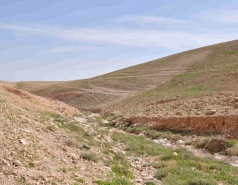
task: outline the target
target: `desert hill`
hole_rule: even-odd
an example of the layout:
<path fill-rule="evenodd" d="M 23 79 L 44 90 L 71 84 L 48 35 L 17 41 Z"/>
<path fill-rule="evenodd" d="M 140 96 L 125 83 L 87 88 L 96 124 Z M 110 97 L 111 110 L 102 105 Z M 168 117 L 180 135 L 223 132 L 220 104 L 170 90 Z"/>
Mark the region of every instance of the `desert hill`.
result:
<path fill-rule="evenodd" d="M 0 184 L 7 185 L 39 185 L 43 184 L 56 185 L 66 184 L 73 185 L 87 184 L 92 185 L 158 185 L 164 184 L 173 185 L 175 181 L 177 185 L 191 184 L 226 185 L 231 184 L 238 185 L 238 161 L 236 155 L 238 155 L 237 144 L 235 140 L 218 139 L 218 138 L 208 140 L 196 135 L 186 136 L 179 135 L 168 132 L 160 132 L 151 130 L 146 126 L 132 125 L 126 128 L 136 131 L 140 136 L 134 135 L 109 126 L 115 123 L 120 126 L 124 123 L 116 117 L 112 116 L 108 121 L 104 119 L 98 114 L 86 112 L 82 112 L 57 100 L 48 99 L 31 94 L 25 91 L 13 88 L 11 83 L 4 82 L 0 82 L 0 136 L 1 140 L 0 149 Z M 206 150 L 195 148 L 195 144 L 200 146 L 205 142 L 208 149 L 212 152 L 221 152 L 221 154 L 210 154 Z M 228 153 L 228 157 L 222 154 Z"/>
<path fill-rule="evenodd" d="M 238 40 L 218 44 L 201 48 L 180 53 L 142 64 L 116 71 L 111 73 L 85 80 L 78 80 L 62 82 L 18 82 L 15 87 L 28 91 L 34 94 L 60 100 L 82 110 L 98 111 L 102 108 L 143 92 L 146 92 L 140 96 L 130 99 L 130 101 L 134 101 L 137 97 L 141 99 L 141 102 L 152 102 L 164 99 L 175 99 L 187 97 L 201 96 L 221 92 L 237 92 L 238 87 L 237 78 L 237 68 Z M 139 104 L 137 100 L 132 106 Z"/>
<path fill-rule="evenodd" d="M 174 55 L 157 60 L 134 66 L 90 79 L 61 82 L 20 82 L 16 84 L 16 87 L 30 92 L 37 95 L 49 97 L 62 101 L 83 110 L 92 109 L 97 109 L 107 105 L 113 102 L 121 100 L 140 92 L 152 89 L 170 80 L 173 76 L 184 73 L 191 65 L 200 63 L 206 60 L 212 50 L 208 47 L 196 50 Z"/>
<path fill-rule="evenodd" d="M 64 82 L 18 82 L 15 86 L 38 95 L 60 100 L 77 108 L 97 112 L 101 111 L 107 115 L 112 114 L 123 117 L 123 121 L 131 122 L 134 124 L 143 124 L 156 129 L 166 129 L 179 131 L 219 133 L 229 137 L 236 138 L 238 134 L 237 118 L 238 108 L 238 41 L 236 40 L 184 52 L 142 64 L 117 71 L 90 79 Z"/>

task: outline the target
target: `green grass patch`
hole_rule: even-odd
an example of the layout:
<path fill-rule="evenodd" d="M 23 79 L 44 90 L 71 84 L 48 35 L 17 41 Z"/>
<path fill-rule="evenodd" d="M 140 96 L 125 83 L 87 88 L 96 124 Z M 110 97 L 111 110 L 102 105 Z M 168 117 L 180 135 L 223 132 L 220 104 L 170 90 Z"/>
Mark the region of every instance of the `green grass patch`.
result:
<path fill-rule="evenodd" d="M 53 118 L 54 120 L 54 122 L 63 123 L 66 121 L 68 121 L 59 114 L 51 112 L 45 111 L 44 111 L 40 113 L 40 120 L 43 122 L 50 120 L 50 118 Z"/>
<path fill-rule="evenodd" d="M 134 184 L 125 178 L 120 177 L 116 177 L 110 180 L 103 181 L 99 180 L 93 182 L 99 185 L 132 185 Z"/>
<path fill-rule="evenodd" d="M 112 137 L 113 140 L 118 142 L 122 142 L 126 144 L 126 151 L 128 151 L 130 153 L 134 153 L 138 155 L 153 155 L 151 156 L 159 155 L 164 149 L 165 148 L 153 142 L 145 139 L 141 137 L 134 135 L 119 133 L 114 133 Z"/>
<path fill-rule="evenodd" d="M 224 185 L 238 185 L 238 169 L 224 162 L 219 161 L 211 158 L 200 158 L 195 156 L 190 152 L 185 149 L 176 149 L 166 148 L 149 140 L 135 135 L 131 135 L 122 133 L 115 133 L 112 137 L 114 141 L 124 143 L 126 147 L 127 152 L 132 155 L 145 156 L 158 156 L 158 160 L 154 161 L 154 164 L 147 164 L 157 168 L 155 175 L 156 179 L 162 180 L 164 185 L 174 185 L 175 181 L 177 185 L 191 185 L 195 184 L 210 185 L 216 185 L 221 182 Z"/>
<path fill-rule="evenodd" d="M 134 177 L 132 172 L 130 170 L 129 171 L 127 166 L 124 166 L 116 164 L 117 165 L 113 165 L 112 168 L 112 172 L 113 172 L 118 176 L 125 177 L 131 179 Z"/>

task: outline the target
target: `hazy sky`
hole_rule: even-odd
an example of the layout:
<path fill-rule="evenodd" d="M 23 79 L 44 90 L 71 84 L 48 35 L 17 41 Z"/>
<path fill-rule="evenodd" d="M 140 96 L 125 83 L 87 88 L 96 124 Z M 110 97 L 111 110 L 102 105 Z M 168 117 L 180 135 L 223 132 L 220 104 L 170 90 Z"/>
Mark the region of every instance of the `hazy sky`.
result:
<path fill-rule="evenodd" d="M 14 81 L 49 80 L 67 80 L 87 78 L 95 76 L 122 68 L 156 59 L 161 57 L 182 51 L 226 41 L 238 39 L 238 0 L 118 0 L 0 0 L 0 80 Z"/>

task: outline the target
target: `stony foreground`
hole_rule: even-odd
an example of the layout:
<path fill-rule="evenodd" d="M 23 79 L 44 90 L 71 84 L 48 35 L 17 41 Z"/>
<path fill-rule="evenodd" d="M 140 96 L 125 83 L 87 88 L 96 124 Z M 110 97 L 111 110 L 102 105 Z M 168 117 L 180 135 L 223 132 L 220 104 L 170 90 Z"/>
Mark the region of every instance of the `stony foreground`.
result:
<path fill-rule="evenodd" d="M 196 149 L 190 141 L 195 140 L 196 136 L 187 137 L 164 132 L 160 132 L 144 129 L 135 125 L 127 126 L 127 129 L 138 129 L 141 131 L 139 136 L 121 131 L 122 128 L 116 128 L 110 127 L 115 123 L 118 125 L 124 124 L 119 120 L 112 118 L 105 120 L 98 114 L 84 113 L 59 101 L 51 100 L 36 96 L 20 90 L 12 88 L 1 82 L 0 87 L 0 137 L 1 141 L 0 148 L 0 184 L 6 185 L 23 184 L 42 185 L 40 184 L 59 185 L 95 184 L 104 185 L 125 185 L 129 184 L 148 185 L 172 184 L 185 185 L 198 184 L 219 185 L 238 184 L 238 169 L 228 164 L 227 162 L 234 164 L 237 160 L 236 156 L 225 157 L 217 153 L 215 154 L 215 158 L 221 157 L 219 161 L 214 159 L 213 155 L 207 153 L 205 149 Z M 156 135 L 156 139 L 152 140 L 149 139 L 152 133 Z M 232 141 L 234 145 L 236 141 Z M 204 153 L 199 154 L 199 151 Z"/>

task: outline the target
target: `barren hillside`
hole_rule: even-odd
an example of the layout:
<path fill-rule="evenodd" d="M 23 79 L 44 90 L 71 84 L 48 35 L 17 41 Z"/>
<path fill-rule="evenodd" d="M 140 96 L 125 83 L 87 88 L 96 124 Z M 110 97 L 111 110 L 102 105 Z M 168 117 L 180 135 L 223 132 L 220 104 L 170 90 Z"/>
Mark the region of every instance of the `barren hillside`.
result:
<path fill-rule="evenodd" d="M 219 133 L 229 137 L 236 138 L 238 132 L 237 121 L 238 105 L 237 101 L 238 95 L 238 40 L 222 43 L 189 51 L 170 56 L 150 62 L 120 70 L 115 72 L 100 76 L 91 79 L 65 82 L 21 82 L 16 84 L 17 88 L 21 88 L 42 96 L 50 97 L 64 102 L 82 110 L 90 110 L 96 112 L 102 110 L 107 115 L 112 113 L 116 115 L 122 115 L 126 121 L 133 122 L 134 124 L 141 123 L 157 129 L 167 129 L 181 131 Z"/>
<path fill-rule="evenodd" d="M 205 60 L 200 61 L 200 63 L 195 63 L 185 72 L 179 75 L 175 75 L 172 79 L 161 85 L 153 89 L 139 93 L 118 103 L 108 106 L 103 110 L 107 113 L 113 112 L 127 118 L 126 120 L 135 124 L 137 123 L 141 123 L 157 129 L 166 129 L 178 131 L 186 131 L 200 133 L 219 133 L 229 137 L 237 138 L 238 130 L 238 73 L 238 41 L 234 41 L 207 47 L 207 49 L 210 49 L 210 53 Z"/>
<path fill-rule="evenodd" d="M 185 73 L 193 64 L 200 64 L 206 61 L 213 51 L 212 46 L 203 48 L 178 54 L 167 57 L 142 64 L 117 71 L 90 79 L 61 82 L 20 82 L 16 84 L 17 88 L 23 89 L 37 95 L 49 97 L 62 101 L 83 110 L 91 110 L 96 111 L 105 106 L 114 102 L 117 102 L 133 95 L 159 86 L 169 81 L 174 76 Z"/>
<path fill-rule="evenodd" d="M 136 96 L 129 100 L 134 103 L 130 103 L 133 107 L 137 106 L 139 102 L 136 98 L 143 102 L 152 102 L 164 99 L 174 99 L 190 97 L 194 97 L 221 92 L 237 92 L 238 87 L 237 78 L 237 67 L 238 40 L 213 45 L 173 55 L 160 59 L 127 68 L 90 79 L 61 82 L 20 82 L 14 85 L 18 88 L 23 89 L 37 95 L 49 97 L 62 101 L 82 110 L 100 111 L 100 109 L 114 103 L 144 92 L 141 96 Z"/>
<path fill-rule="evenodd" d="M 174 185 L 175 181 L 177 185 L 192 184 L 225 185 L 238 184 L 238 158 L 234 155 L 238 155 L 237 144 L 236 140 L 227 140 L 220 138 L 204 138 L 196 135 L 184 136 L 167 132 L 162 132 L 154 131 L 142 125 L 134 125 L 122 127 L 125 123 L 115 116 L 110 117 L 109 121 L 102 119 L 99 114 L 93 114 L 86 112 L 80 112 L 76 109 L 56 100 L 52 100 L 37 96 L 21 90 L 12 88 L 10 83 L 0 82 L 0 134 L 1 142 L 0 147 L 1 151 L 0 156 L 0 184 L 7 185 L 39 185 L 43 184 L 50 185 L 78 185 L 82 184 L 109 185 Z M 126 131 L 140 134 L 140 136 L 130 134 L 110 126 L 115 124 L 121 129 L 126 128 Z M 207 149 L 198 149 L 196 146 L 202 147 L 203 142 Z"/>

